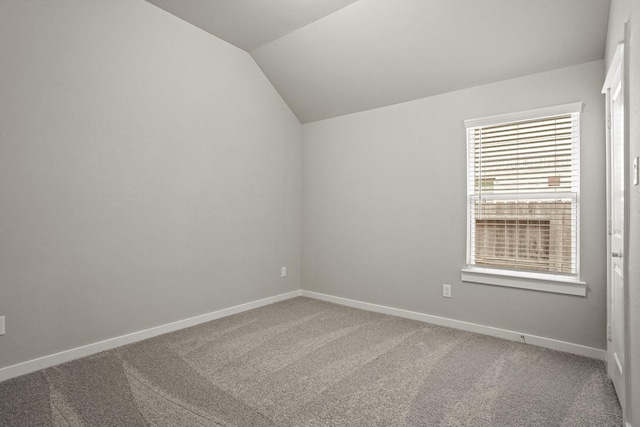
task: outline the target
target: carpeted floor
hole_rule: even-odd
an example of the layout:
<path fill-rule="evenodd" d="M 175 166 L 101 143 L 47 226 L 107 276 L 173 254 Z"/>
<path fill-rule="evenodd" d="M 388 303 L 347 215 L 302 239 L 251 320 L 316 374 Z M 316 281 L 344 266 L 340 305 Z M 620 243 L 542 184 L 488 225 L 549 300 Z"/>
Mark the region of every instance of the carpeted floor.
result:
<path fill-rule="evenodd" d="M 532 346 L 337 305 L 306 298 L 295 298 L 92 356 L 0 383 L 0 426 L 10 426 L 338 426 L 622 426 L 620 407 L 603 362 Z"/>

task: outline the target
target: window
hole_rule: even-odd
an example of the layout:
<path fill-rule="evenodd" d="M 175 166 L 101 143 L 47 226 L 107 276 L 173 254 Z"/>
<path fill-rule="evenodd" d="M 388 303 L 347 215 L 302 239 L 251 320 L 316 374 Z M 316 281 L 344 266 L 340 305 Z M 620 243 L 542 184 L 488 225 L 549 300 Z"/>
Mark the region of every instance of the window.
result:
<path fill-rule="evenodd" d="M 579 151 L 581 102 L 543 109 L 465 121 L 467 132 L 468 172 L 467 189 L 467 266 L 463 271 L 463 280 L 573 294 L 584 295 L 586 285 L 579 280 Z"/>

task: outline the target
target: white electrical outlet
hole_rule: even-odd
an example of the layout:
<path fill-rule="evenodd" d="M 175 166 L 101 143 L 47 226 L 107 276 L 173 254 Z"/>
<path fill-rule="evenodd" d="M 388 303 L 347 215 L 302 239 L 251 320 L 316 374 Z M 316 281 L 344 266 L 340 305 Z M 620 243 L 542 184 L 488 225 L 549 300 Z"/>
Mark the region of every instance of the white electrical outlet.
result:
<path fill-rule="evenodd" d="M 5 318 L 4 316 L 0 316 L 0 335 L 4 335 L 5 333 Z"/>
<path fill-rule="evenodd" d="M 443 297 L 451 298 L 452 295 L 451 290 L 451 285 L 447 284 L 443 284 Z"/>
<path fill-rule="evenodd" d="M 286 267 L 282 267 L 281 270 L 281 277 L 283 278 L 287 276 L 287 271 Z"/>

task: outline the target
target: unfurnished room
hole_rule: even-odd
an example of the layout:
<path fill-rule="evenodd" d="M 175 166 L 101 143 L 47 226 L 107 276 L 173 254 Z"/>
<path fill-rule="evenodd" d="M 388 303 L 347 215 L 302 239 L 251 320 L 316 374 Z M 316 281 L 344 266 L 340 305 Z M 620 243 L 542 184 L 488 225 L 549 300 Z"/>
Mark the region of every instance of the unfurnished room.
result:
<path fill-rule="evenodd" d="M 640 1 L 623 0 L 0 0 L 0 426 L 331 426 L 640 427 Z"/>

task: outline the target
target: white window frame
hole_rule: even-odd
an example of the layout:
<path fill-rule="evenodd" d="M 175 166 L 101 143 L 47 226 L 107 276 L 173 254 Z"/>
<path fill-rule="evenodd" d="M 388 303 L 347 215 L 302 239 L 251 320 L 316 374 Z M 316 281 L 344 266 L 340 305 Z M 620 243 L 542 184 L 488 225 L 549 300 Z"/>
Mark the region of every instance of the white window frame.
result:
<path fill-rule="evenodd" d="M 557 293 L 581 296 L 586 296 L 586 283 L 580 279 L 580 223 L 579 219 L 580 213 L 580 193 L 578 189 L 577 208 L 577 232 L 576 243 L 577 271 L 575 276 L 559 275 L 551 273 L 539 273 L 511 270 L 495 269 L 470 265 L 467 257 L 467 266 L 461 270 L 461 278 L 463 282 L 468 282 Z M 508 123 L 566 114 L 581 113 L 583 108 L 583 102 L 567 104 L 501 115 L 465 120 L 465 128 L 470 128 Z M 468 255 L 471 242 L 471 230 L 467 229 L 467 245 L 466 250 Z M 471 227 L 470 221 L 467 220 L 467 228 Z M 473 177 L 466 181 L 473 182 Z"/>

